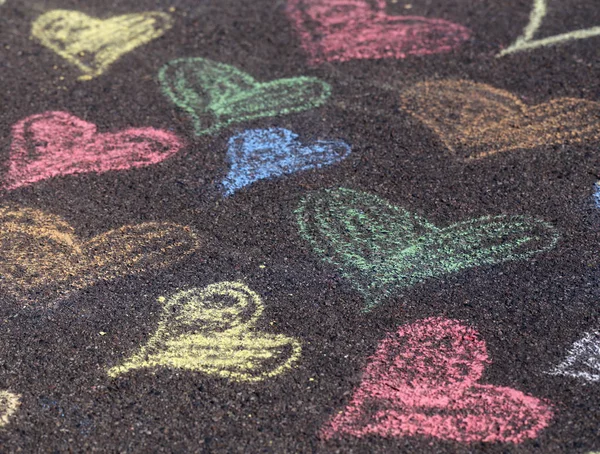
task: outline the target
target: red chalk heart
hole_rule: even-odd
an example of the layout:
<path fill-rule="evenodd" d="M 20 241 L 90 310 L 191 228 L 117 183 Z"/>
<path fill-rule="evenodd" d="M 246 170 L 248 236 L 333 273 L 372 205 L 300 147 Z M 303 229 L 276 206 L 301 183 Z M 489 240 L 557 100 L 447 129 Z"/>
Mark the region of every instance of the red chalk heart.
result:
<path fill-rule="evenodd" d="M 151 165 L 160 162 L 177 152 L 182 145 L 179 139 L 172 133 L 151 128 L 131 128 L 118 133 L 97 133 L 96 125 L 84 121 L 66 112 L 46 112 L 25 118 L 14 125 L 12 129 L 12 142 L 9 160 L 9 167 L 3 188 L 9 190 L 61 175 L 92 172 L 101 173 L 113 170 L 123 170 Z"/>
<path fill-rule="evenodd" d="M 363 380 L 346 409 L 331 420 L 322 431 L 322 437 L 329 438 L 346 434 L 358 437 L 372 435 L 395 437 L 421 435 L 462 442 L 506 442 L 519 443 L 528 438 L 533 438 L 551 421 L 553 414 L 550 406 L 538 399 L 511 388 L 478 384 L 488 358 L 485 342 L 479 339 L 477 332 L 454 321 L 438 318 L 429 318 L 401 328 L 381 342 L 363 376 Z"/>
<path fill-rule="evenodd" d="M 374 8 L 367 0 L 288 0 L 288 14 L 299 33 L 303 46 L 310 56 L 311 62 L 316 64 L 325 61 L 345 61 L 356 59 L 404 58 L 409 55 L 425 55 L 450 51 L 469 38 L 470 32 L 466 27 L 440 19 L 432 19 L 415 16 L 390 16 L 385 13 L 386 0 L 373 0 Z"/>

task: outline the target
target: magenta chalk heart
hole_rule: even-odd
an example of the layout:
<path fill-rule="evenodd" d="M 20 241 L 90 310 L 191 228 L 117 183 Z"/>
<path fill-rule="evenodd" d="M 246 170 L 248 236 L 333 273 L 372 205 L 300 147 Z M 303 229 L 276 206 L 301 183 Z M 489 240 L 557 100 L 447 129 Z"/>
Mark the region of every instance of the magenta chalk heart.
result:
<path fill-rule="evenodd" d="M 95 125 L 82 120 L 68 113 L 52 111 L 27 117 L 14 125 L 12 129 L 12 141 L 8 169 L 2 189 L 11 190 L 57 176 L 90 172 L 101 173 L 113 170 L 124 170 L 147 166 L 160 162 L 177 152 L 182 146 L 181 141 L 172 133 L 151 128 L 133 128 L 114 133 L 98 133 Z"/>
<path fill-rule="evenodd" d="M 470 31 L 463 26 L 444 20 L 413 16 L 397 16 L 389 15 L 385 12 L 386 0 L 376 0 L 372 2 L 365 0 L 288 0 L 288 14 L 299 34 L 303 47 L 310 56 L 311 63 L 315 64 L 327 61 L 346 61 L 356 59 L 404 58 L 410 55 L 425 55 L 451 51 L 470 37 Z"/>
<path fill-rule="evenodd" d="M 479 383 L 486 365 L 489 361 L 485 343 L 474 329 L 464 326 L 456 321 L 439 318 L 429 318 L 403 327 L 383 340 L 365 371 L 362 381 L 345 410 L 336 415 L 321 432 L 324 438 L 347 435 L 358 437 L 373 435 L 391 438 L 420 435 L 461 442 L 504 442 L 519 443 L 529 438 L 534 438 L 553 418 L 552 407 L 538 399 L 511 388 Z"/>

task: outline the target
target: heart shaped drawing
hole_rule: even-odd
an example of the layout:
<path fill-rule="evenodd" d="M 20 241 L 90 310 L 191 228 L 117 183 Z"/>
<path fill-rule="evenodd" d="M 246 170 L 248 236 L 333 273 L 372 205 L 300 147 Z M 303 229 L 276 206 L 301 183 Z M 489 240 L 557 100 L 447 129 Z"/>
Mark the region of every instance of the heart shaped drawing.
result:
<path fill-rule="evenodd" d="M 76 291 L 90 286 L 99 281 L 108 281 L 116 278 L 165 268 L 184 259 L 200 247 L 198 236 L 188 227 L 166 222 L 159 223 L 153 222 L 126 226 L 103 233 L 84 242 L 76 236 L 73 228 L 61 218 L 38 210 L 28 208 L 0 207 L 0 288 L 10 293 L 20 302 L 26 304 L 34 302 L 48 305 L 66 298 Z"/>
<path fill-rule="evenodd" d="M 362 380 L 347 407 L 329 421 L 321 431 L 321 436 L 326 439 L 347 435 L 361 438 L 370 435 L 391 438 L 410 436 L 423 436 L 466 443 L 479 442 L 502 442 L 519 443 L 536 436 L 551 421 L 553 414 L 551 406 L 538 399 L 511 388 L 479 383 L 485 366 L 490 362 L 485 344 L 474 329 L 464 326 L 457 321 L 440 318 L 429 318 L 401 327 L 382 341 L 363 373 Z"/>
<path fill-rule="evenodd" d="M 229 140 L 227 156 L 230 166 L 230 170 L 223 182 L 224 192 L 227 197 L 237 190 L 254 182 L 260 180 L 311 169 L 315 169 L 339 162 L 350 154 L 350 146 L 342 141 L 317 141 L 307 146 L 302 145 L 297 141 L 298 135 L 286 129 L 278 128 L 248 130 L 234 136 Z"/>
<path fill-rule="evenodd" d="M 542 24 L 543 20 L 547 13 L 547 0 L 534 0 L 533 7 L 528 23 L 524 30 L 523 34 L 512 44 L 508 47 L 500 52 L 496 57 L 501 57 L 516 52 L 528 50 L 557 44 L 573 40 L 577 40 L 600 36 L 600 26 L 577 30 L 540 39 L 532 39 Z"/>
<path fill-rule="evenodd" d="M 324 260 L 338 267 L 343 275 L 367 300 L 366 312 L 396 292 L 430 278 L 437 278 L 474 267 L 525 259 L 554 247 L 558 240 L 558 234 L 553 226 L 543 221 L 524 216 L 488 216 L 457 223 L 444 228 L 437 227 L 426 220 L 401 208 L 392 205 L 377 196 L 344 188 L 315 191 L 303 199 L 296 211 L 300 234 Z"/>
<path fill-rule="evenodd" d="M 221 282 L 202 289 L 193 289 L 179 292 L 167 300 L 163 296 L 158 300 L 164 303 L 162 316 L 155 333 L 139 351 L 119 366 L 109 369 L 108 375 L 112 377 L 140 368 L 170 367 L 201 372 L 238 381 L 260 381 L 283 373 L 299 360 L 302 345 L 296 338 L 255 331 L 255 325 L 262 314 L 263 304 L 259 296 L 242 283 L 234 282 Z"/>
<path fill-rule="evenodd" d="M 109 66 L 123 55 L 144 44 L 164 34 L 172 25 L 172 20 L 170 15 L 160 12 L 148 12 L 123 15 L 104 20 L 93 18 L 77 11 L 67 10 L 51 10 L 38 17 L 32 24 L 32 36 L 39 40 L 43 45 L 49 48 L 78 68 L 85 74 L 78 78 L 84 80 L 89 80 L 102 74 Z"/>
<path fill-rule="evenodd" d="M 182 146 L 181 141 L 172 133 L 151 128 L 131 128 L 118 133 L 98 133 L 95 125 L 84 121 L 66 112 L 46 112 L 25 118 L 14 125 L 12 129 L 12 142 L 9 160 L 9 167 L 3 186 L 4 190 L 11 190 L 56 176 L 90 172 L 101 173 L 113 170 L 124 170 L 147 166 L 160 162 L 177 152 Z"/>
<path fill-rule="evenodd" d="M 511 150 L 578 144 L 600 140 L 600 103 L 575 98 L 558 98 L 545 103 L 533 106 L 527 106 L 516 97 L 507 91 L 496 89 L 488 85 L 462 80 L 444 80 L 440 81 L 419 83 L 403 91 L 400 97 L 401 107 L 412 114 L 435 132 L 448 149 L 468 159 L 476 159 Z"/>
<path fill-rule="evenodd" d="M 386 0 L 373 0 L 374 8 L 370 2 L 363 0 L 288 0 L 288 15 L 298 31 L 303 47 L 308 54 L 313 65 L 327 61 L 344 61 L 359 59 L 405 58 L 410 55 L 426 55 L 451 51 L 470 37 L 470 31 L 463 26 L 440 19 L 432 19 L 415 16 L 391 16 L 385 13 Z"/>
<path fill-rule="evenodd" d="M 280 79 L 264 83 L 258 82 L 249 75 L 232 66 L 201 58 L 184 58 L 171 61 L 161 69 L 158 76 L 164 93 L 172 102 L 184 110 L 191 116 L 196 134 L 200 135 L 213 133 L 231 124 L 266 117 L 288 114 L 307 110 L 322 105 L 330 95 L 331 89 L 328 84 L 314 77 L 299 77 Z"/>
<path fill-rule="evenodd" d="M 568 353 L 567 358 L 552 370 L 548 374 L 555 375 L 559 375 L 582 379 L 591 382 L 600 382 L 600 331 L 586 333 L 580 340 L 575 342 Z"/>

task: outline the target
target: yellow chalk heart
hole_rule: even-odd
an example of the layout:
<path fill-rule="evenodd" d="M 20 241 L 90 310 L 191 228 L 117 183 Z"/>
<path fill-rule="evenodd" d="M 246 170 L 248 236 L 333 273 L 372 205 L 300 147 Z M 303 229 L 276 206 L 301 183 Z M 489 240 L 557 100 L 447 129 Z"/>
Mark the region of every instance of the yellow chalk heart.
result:
<path fill-rule="evenodd" d="M 164 34 L 172 25 L 172 20 L 170 15 L 160 12 L 148 12 L 123 15 L 104 20 L 93 18 L 77 11 L 67 10 L 51 10 L 37 18 L 32 25 L 32 35 L 39 40 L 45 46 L 51 49 L 77 67 L 85 74 L 79 80 L 88 80 L 101 74 L 115 61 L 128 52 Z"/>
<path fill-rule="evenodd" d="M 163 366 L 196 371 L 240 381 L 258 381 L 281 374 L 299 359 L 302 345 L 296 338 L 252 331 L 264 308 L 260 297 L 243 284 L 234 282 L 221 282 L 202 289 L 195 289 L 179 292 L 165 302 L 162 317 L 154 334 L 140 350 L 121 365 L 108 370 L 108 376 L 115 377 L 134 369 Z"/>

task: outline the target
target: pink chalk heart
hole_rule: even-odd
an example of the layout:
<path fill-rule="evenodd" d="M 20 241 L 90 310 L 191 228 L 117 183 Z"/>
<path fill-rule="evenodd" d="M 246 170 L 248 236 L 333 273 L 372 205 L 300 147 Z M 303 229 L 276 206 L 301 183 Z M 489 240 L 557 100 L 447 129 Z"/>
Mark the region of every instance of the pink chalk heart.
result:
<path fill-rule="evenodd" d="M 410 55 L 426 55 L 450 51 L 469 38 L 470 32 L 466 27 L 440 19 L 432 19 L 415 16 L 391 16 L 385 13 L 386 0 L 375 0 L 370 2 L 366 0 L 288 0 L 288 14 L 299 33 L 303 48 L 309 54 L 311 63 L 316 64 L 326 61 L 345 61 L 356 59 L 404 58 Z"/>
<path fill-rule="evenodd" d="M 183 145 L 173 133 L 151 128 L 132 128 L 116 133 L 98 133 L 95 125 L 82 120 L 68 113 L 51 111 L 27 117 L 14 125 L 12 129 L 12 141 L 8 169 L 2 189 L 11 190 L 56 176 L 92 172 L 101 173 L 113 170 L 124 170 L 147 166 L 160 162 L 177 152 Z"/>
<path fill-rule="evenodd" d="M 330 420 L 321 433 L 323 438 L 345 435 L 360 437 L 375 435 L 384 437 L 425 436 L 461 442 L 504 442 L 519 443 L 529 438 L 534 438 L 552 419 L 553 413 L 550 406 L 538 399 L 511 388 L 479 384 L 485 366 L 489 361 L 485 343 L 474 329 L 462 325 L 456 321 L 439 318 L 429 318 L 400 328 L 381 342 L 364 373 L 362 382 L 346 409 Z"/>

